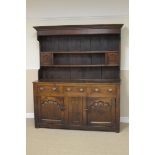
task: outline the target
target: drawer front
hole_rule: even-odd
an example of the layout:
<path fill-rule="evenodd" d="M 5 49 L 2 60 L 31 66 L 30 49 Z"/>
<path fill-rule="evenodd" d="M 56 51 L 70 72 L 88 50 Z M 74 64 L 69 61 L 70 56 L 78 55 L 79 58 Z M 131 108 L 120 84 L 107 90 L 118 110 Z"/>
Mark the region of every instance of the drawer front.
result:
<path fill-rule="evenodd" d="M 39 94 L 52 94 L 50 93 L 55 94 L 59 94 L 63 93 L 63 91 L 62 86 L 54 84 L 43 85 L 39 84 L 37 88 L 38 95 Z"/>
<path fill-rule="evenodd" d="M 88 95 L 92 96 L 96 96 L 94 97 L 99 96 L 116 96 L 116 86 L 114 85 L 108 85 L 110 86 L 106 85 L 108 86 L 102 85 L 104 86 L 90 86 L 88 89 Z"/>
<path fill-rule="evenodd" d="M 87 92 L 87 88 L 83 86 L 64 86 L 64 93 L 67 95 L 76 95 L 85 96 Z"/>
<path fill-rule="evenodd" d="M 35 86 L 34 93 L 40 95 L 64 95 L 62 94 L 69 96 L 95 96 L 93 97 L 102 96 L 116 96 L 117 91 L 115 90 L 117 89 L 116 85 L 70 85 L 52 84 L 38 84 L 36 85 Z"/>

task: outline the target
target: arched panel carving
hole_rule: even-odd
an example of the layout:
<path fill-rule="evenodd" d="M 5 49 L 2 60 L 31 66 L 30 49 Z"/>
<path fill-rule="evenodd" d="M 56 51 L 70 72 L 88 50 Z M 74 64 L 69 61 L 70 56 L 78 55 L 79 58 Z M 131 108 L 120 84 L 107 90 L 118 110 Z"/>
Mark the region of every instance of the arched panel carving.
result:
<path fill-rule="evenodd" d="M 87 103 L 87 107 L 88 111 L 92 111 L 99 114 L 103 114 L 105 112 L 110 111 L 112 106 L 110 102 L 101 100 L 94 100 L 92 101 L 91 101 Z"/>

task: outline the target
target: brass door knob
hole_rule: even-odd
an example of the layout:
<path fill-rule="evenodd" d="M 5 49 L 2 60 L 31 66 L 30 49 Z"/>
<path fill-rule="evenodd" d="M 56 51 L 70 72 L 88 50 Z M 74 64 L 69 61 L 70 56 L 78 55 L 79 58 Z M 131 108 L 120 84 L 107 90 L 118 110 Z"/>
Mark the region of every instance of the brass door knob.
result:
<path fill-rule="evenodd" d="M 61 111 L 64 111 L 65 110 L 65 106 L 63 105 L 61 105 L 60 108 Z"/>
<path fill-rule="evenodd" d="M 83 109 L 86 111 L 88 111 L 88 108 Z"/>

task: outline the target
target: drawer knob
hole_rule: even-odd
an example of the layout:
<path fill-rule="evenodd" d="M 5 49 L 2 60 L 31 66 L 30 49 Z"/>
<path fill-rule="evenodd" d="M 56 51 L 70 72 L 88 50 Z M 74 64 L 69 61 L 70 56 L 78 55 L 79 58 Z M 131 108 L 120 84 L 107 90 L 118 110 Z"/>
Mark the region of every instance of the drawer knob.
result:
<path fill-rule="evenodd" d="M 82 88 L 80 88 L 80 92 L 83 92 L 85 90 Z"/>
<path fill-rule="evenodd" d="M 71 88 L 67 88 L 67 91 L 71 91 Z"/>
<path fill-rule="evenodd" d="M 94 89 L 96 93 L 97 92 L 100 90 L 97 88 Z"/>
<path fill-rule="evenodd" d="M 108 89 L 109 92 L 113 92 L 112 91 L 111 87 L 110 89 Z"/>
<path fill-rule="evenodd" d="M 42 87 L 40 87 L 40 90 L 44 90 L 44 88 Z"/>
<path fill-rule="evenodd" d="M 53 87 L 52 90 L 55 91 L 58 89 L 55 87 Z"/>

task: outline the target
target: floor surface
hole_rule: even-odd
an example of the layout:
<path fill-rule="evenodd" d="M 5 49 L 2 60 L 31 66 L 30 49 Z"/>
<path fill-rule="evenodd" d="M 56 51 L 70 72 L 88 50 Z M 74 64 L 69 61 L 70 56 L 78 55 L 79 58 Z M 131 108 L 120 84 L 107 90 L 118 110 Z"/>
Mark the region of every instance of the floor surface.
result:
<path fill-rule="evenodd" d="M 128 155 L 128 124 L 121 124 L 121 129 L 120 133 L 111 132 L 91 131 L 72 130 L 54 129 L 46 129 L 42 128 L 36 129 L 34 126 L 34 120 L 32 119 L 27 119 L 27 154 L 25 155 Z"/>

